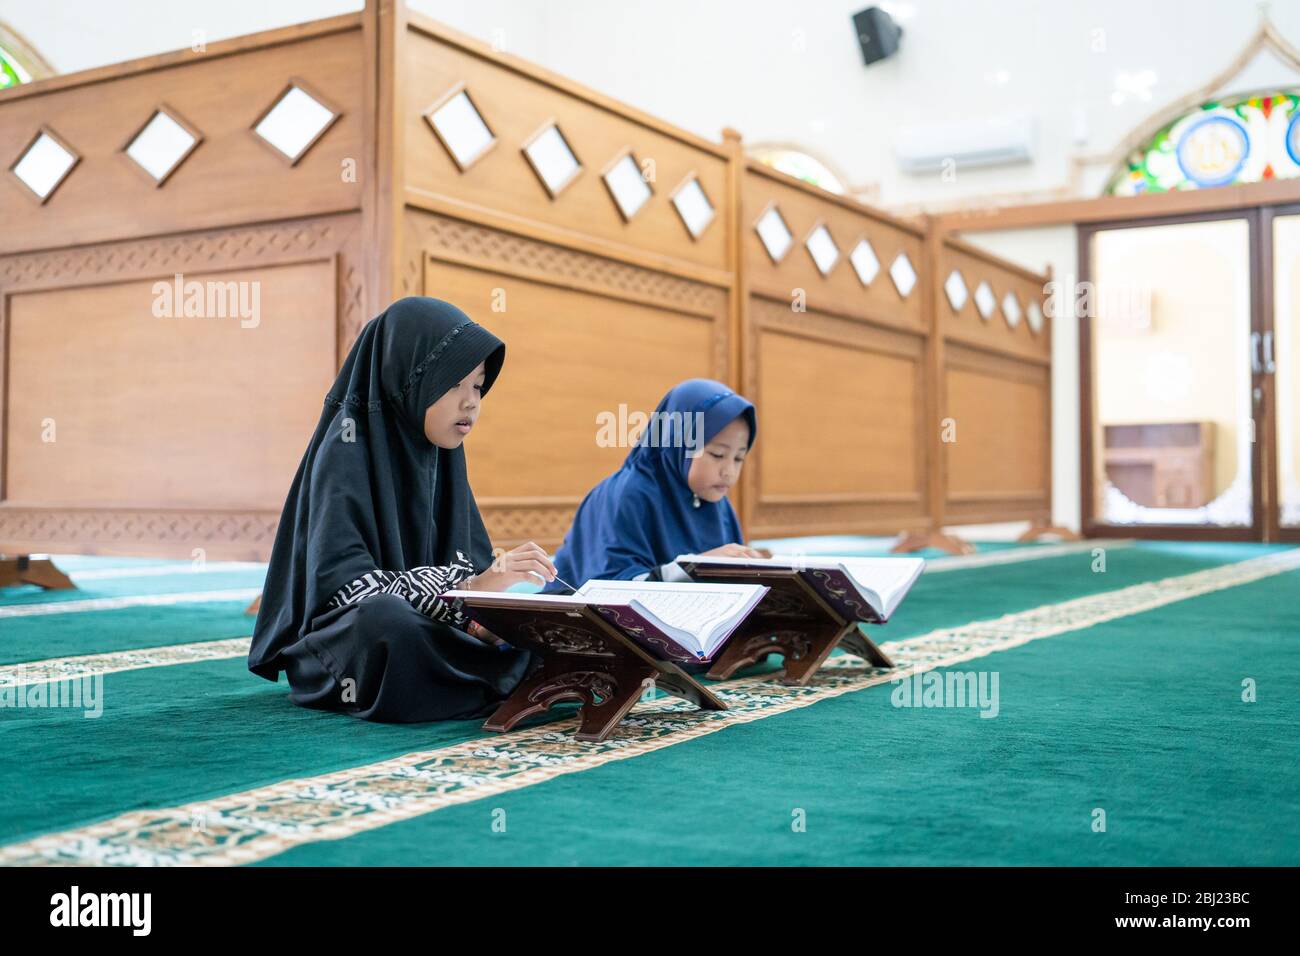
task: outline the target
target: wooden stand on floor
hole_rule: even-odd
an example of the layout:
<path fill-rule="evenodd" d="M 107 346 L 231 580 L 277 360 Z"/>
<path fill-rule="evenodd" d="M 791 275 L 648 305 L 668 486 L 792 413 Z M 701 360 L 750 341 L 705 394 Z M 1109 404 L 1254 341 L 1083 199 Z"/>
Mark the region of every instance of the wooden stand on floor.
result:
<path fill-rule="evenodd" d="M 76 589 L 71 579 L 48 559 L 32 559 L 27 554 L 9 558 L 0 558 L 0 587 L 29 584 L 52 590 Z"/>
<path fill-rule="evenodd" d="M 924 532 L 909 532 L 891 549 L 891 553 L 911 553 L 929 548 L 942 550 L 949 554 L 960 555 L 975 553 L 976 549 L 974 545 L 956 536 L 937 531 L 928 531 Z"/>
<path fill-rule="evenodd" d="M 523 601 L 513 604 L 474 605 L 473 598 L 464 598 L 464 610 L 473 620 L 510 644 L 528 649 L 542 656 L 542 668 L 524 680 L 483 726 L 486 730 L 502 732 L 564 700 L 580 702 L 578 740 L 599 742 L 607 737 L 648 688 L 654 686 L 706 710 L 725 710 L 727 705 L 674 663 L 653 657 L 590 606 Z M 624 627 L 635 628 L 636 623 L 629 620 Z"/>
<path fill-rule="evenodd" d="M 1077 541 L 1082 539 L 1079 534 L 1068 528 L 1044 524 L 1035 523 L 1017 538 L 1017 542 L 1030 542 L 1038 540 L 1044 537 L 1057 537 L 1066 541 Z"/>
<path fill-rule="evenodd" d="M 710 679 L 725 680 L 740 669 L 761 662 L 774 653 L 784 655 L 784 670 L 779 679 L 784 684 L 805 685 L 837 645 L 878 667 L 896 666 L 879 647 L 862 633 L 856 620 L 850 620 L 834 608 L 797 570 L 780 568 L 758 570 L 698 565 L 684 559 L 678 563 L 695 581 L 718 583 L 763 584 L 771 589 L 745 621 L 729 639 L 707 674 Z"/>

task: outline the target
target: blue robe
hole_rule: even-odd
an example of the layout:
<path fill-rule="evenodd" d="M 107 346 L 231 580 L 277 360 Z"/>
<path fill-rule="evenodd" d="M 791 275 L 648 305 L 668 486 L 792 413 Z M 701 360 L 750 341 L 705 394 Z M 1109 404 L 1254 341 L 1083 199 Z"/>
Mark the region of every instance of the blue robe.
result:
<path fill-rule="evenodd" d="M 651 421 L 618 471 L 601 481 L 583 500 L 555 560 L 559 578 L 577 587 L 592 579 L 632 579 L 670 561 L 682 553 L 700 552 L 743 539 L 739 520 L 728 498 L 713 503 L 701 499 L 697 508 L 687 480 L 692 457 L 732 421 L 743 414 L 750 426 L 750 447 L 756 436 L 756 416 L 753 404 L 717 381 L 693 378 L 676 386 L 661 400 Z M 563 585 L 553 581 L 546 591 L 564 590 Z"/>

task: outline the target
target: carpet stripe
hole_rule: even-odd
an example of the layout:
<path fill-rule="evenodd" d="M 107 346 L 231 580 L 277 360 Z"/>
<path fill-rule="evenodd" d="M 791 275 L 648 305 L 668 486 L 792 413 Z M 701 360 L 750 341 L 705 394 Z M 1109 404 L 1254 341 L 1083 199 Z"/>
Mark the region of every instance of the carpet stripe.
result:
<path fill-rule="evenodd" d="M 267 565 L 259 562 L 224 561 L 222 562 L 207 562 L 197 567 L 182 563 L 166 565 L 149 565 L 137 567 L 121 567 L 74 570 L 67 572 L 69 577 L 76 581 L 102 580 L 109 579 L 179 575 L 222 573 L 240 571 L 259 571 L 265 573 Z"/>
<path fill-rule="evenodd" d="M 996 551 L 941 557 L 927 560 L 925 572 L 930 573 L 1017 563 L 1090 551 L 1098 547 L 1108 551 L 1131 547 L 1136 544 L 1135 539 L 1118 539 L 1102 541 L 1093 539 L 1074 542 L 1063 542 L 1033 547 L 1004 549 Z"/>
<path fill-rule="evenodd" d="M 848 655 L 830 660 L 808 687 L 787 687 L 763 678 L 735 681 L 712 688 L 729 703 L 727 712 L 700 712 L 681 701 L 664 699 L 637 707 L 606 742 L 584 743 L 573 739 L 574 720 L 566 720 L 342 770 L 172 807 L 128 812 L 102 822 L 0 847 L 0 864 L 13 865 L 235 865 L 265 859 L 296 846 L 328 839 L 339 839 L 438 810 L 648 753 L 725 729 L 888 682 L 906 673 L 943 667 L 1300 568 L 1300 548 L 955 627 L 884 645 L 901 665 L 889 671 L 866 667 Z"/>
<path fill-rule="evenodd" d="M 132 670 L 242 657 L 249 653 L 250 637 L 243 637 L 49 659 L 0 667 L 0 687 L 23 686 L 44 682 L 73 680 Z"/>
<path fill-rule="evenodd" d="M 221 601 L 250 601 L 261 593 L 261 587 L 145 595 L 123 596 L 22 605 L 0 606 L 0 617 L 19 617 L 108 610 L 138 606 L 161 606 L 188 603 L 203 603 Z"/>

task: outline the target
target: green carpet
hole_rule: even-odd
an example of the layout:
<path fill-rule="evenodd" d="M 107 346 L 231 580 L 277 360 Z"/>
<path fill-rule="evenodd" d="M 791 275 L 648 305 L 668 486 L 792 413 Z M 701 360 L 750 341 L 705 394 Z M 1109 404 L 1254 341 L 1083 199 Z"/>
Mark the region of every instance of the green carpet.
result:
<path fill-rule="evenodd" d="M 979 664 L 1000 671 L 1000 714 L 984 720 L 973 709 L 893 709 L 887 684 L 617 763 L 350 837 L 293 849 L 266 862 L 274 865 L 442 864 L 637 865 L 657 864 L 1072 865 L 1294 865 L 1300 861 L 1300 765 L 1295 734 L 1300 718 L 1300 646 L 1294 611 L 1285 608 L 1298 583 L 1295 573 L 991 656 Z M 1254 675 L 1260 683 L 1257 703 L 1241 703 L 1241 678 Z M 1106 833 L 1092 832 L 1094 807 L 1106 811 Z M 806 811 L 806 831 L 791 831 L 795 808 Z M 506 832 L 493 832 L 493 810 L 505 811 Z M 1245 606 L 1260 609 L 1248 622 L 1230 612 Z"/>
<path fill-rule="evenodd" d="M 153 647 L 250 635 L 255 617 L 244 614 L 248 600 L 218 602 L 199 601 L 173 606 L 140 606 L 90 612 L 7 618 L 0 617 L 0 665 L 59 657 Z"/>
<path fill-rule="evenodd" d="M 261 860 L 262 865 L 403 864 L 867 863 L 872 864 L 1294 864 L 1300 861 L 1300 785 L 1295 729 L 1300 720 L 1300 618 L 1293 604 L 1300 572 L 1290 571 L 977 658 L 954 669 L 999 673 L 1000 713 L 992 720 L 962 708 L 894 708 L 889 683 L 859 690 L 634 756 L 333 840 L 319 840 Z M 25 777 L 0 797 L 0 846 L 101 821 L 132 810 L 177 805 L 489 737 L 473 721 L 415 726 L 378 726 L 292 706 L 284 688 L 249 676 L 242 658 L 111 673 L 104 678 L 105 710 L 98 720 L 67 710 L 0 710 L 0 751 Z M 1147 545 L 1107 549 L 1105 573 L 1094 573 L 1091 552 L 923 576 L 891 624 L 871 631 L 878 640 L 897 640 L 1254 558 L 1278 549 L 1247 545 Z M 230 601 L 0 618 L 3 663 L 216 639 L 246 633 L 251 624 Z M 163 580 L 140 580 L 127 594 L 174 593 Z M 1241 683 L 1247 676 L 1258 681 L 1258 702 L 1241 702 Z M 1092 832 L 1094 809 L 1106 811 L 1106 833 Z M 806 814 L 805 832 L 792 831 L 792 813 Z"/>

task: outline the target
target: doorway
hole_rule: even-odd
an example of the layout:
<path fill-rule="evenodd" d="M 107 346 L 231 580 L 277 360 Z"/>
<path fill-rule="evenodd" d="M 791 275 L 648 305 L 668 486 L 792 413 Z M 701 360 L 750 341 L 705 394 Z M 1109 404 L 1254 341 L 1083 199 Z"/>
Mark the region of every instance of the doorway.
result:
<path fill-rule="evenodd" d="M 1300 349 L 1295 332 L 1300 321 L 1300 206 L 1250 208 L 1207 214 L 1082 225 L 1078 228 L 1081 401 L 1082 523 L 1086 535 L 1229 540 L 1300 540 Z"/>

